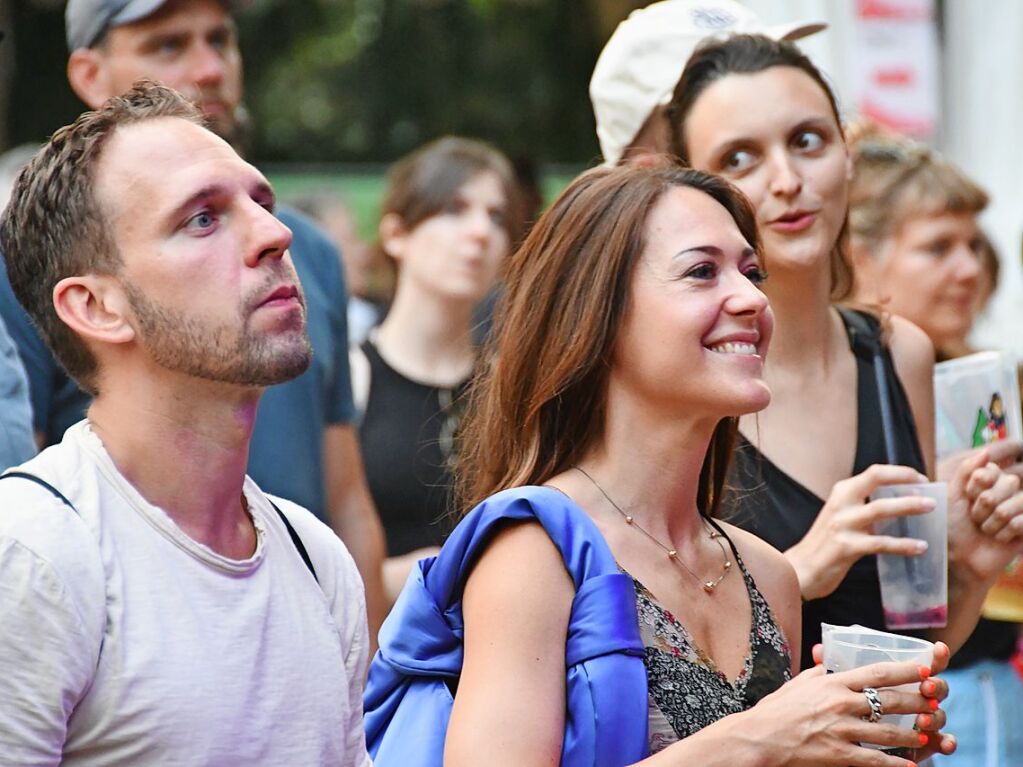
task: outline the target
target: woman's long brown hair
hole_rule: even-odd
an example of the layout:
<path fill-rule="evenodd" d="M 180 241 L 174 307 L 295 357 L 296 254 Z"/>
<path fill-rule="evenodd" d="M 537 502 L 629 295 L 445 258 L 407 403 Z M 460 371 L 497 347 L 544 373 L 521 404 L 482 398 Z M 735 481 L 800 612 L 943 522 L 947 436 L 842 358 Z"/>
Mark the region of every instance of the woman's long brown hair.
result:
<path fill-rule="evenodd" d="M 687 186 L 710 195 L 728 210 L 747 242 L 760 253 L 753 209 L 743 195 L 723 179 L 668 163 L 654 168 L 625 167 L 592 169 L 574 180 L 536 224 L 527 239 L 508 262 L 503 296 L 495 314 L 495 331 L 485 349 L 461 431 L 460 452 L 455 478 L 457 509 L 460 516 L 494 492 L 521 485 L 540 484 L 575 464 L 603 433 L 607 387 L 614 346 L 626 310 L 634 267 L 644 248 L 645 225 L 651 210 L 667 189 Z M 701 514 L 716 516 L 738 423 L 730 417 L 717 425 L 701 470 L 697 501 Z"/>

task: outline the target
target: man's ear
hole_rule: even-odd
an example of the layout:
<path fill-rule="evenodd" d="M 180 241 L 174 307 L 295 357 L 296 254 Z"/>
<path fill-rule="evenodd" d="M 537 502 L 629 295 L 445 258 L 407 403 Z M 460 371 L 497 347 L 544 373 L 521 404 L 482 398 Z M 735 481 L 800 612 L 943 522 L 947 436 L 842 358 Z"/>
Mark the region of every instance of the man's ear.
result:
<path fill-rule="evenodd" d="M 383 216 L 378 227 L 378 234 L 381 247 L 385 253 L 395 259 L 400 260 L 402 256 L 406 232 L 402 218 L 395 213 L 388 213 Z"/>
<path fill-rule="evenodd" d="M 70 329 L 83 338 L 91 342 L 114 344 L 127 343 L 135 339 L 135 330 L 129 321 L 129 304 L 123 290 L 112 276 L 90 274 L 62 279 L 54 288 L 52 298 L 57 315 Z"/>
<path fill-rule="evenodd" d="M 97 109 L 112 96 L 109 86 L 104 58 L 101 52 L 93 48 L 81 48 L 71 52 L 67 66 L 67 75 L 69 83 L 76 94 L 90 109 Z"/>

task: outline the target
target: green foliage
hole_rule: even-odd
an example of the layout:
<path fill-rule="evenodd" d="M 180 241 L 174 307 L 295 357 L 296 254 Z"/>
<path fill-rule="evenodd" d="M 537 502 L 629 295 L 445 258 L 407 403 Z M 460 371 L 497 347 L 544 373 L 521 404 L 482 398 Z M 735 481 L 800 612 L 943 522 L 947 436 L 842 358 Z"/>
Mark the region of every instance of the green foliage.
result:
<path fill-rule="evenodd" d="M 589 20 L 588 3 L 564 0 L 262 0 L 240 17 L 241 37 L 246 63 L 247 99 L 256 127 L 254 157 L 278 160 L 333 161 L 393 160 L 434 137 L 446 134 L 472 135 L 491 141 L 511 154 L 528 155 L 540 161 L 588 163 L 598 154 L 586 85 L 601 43 Z"/>

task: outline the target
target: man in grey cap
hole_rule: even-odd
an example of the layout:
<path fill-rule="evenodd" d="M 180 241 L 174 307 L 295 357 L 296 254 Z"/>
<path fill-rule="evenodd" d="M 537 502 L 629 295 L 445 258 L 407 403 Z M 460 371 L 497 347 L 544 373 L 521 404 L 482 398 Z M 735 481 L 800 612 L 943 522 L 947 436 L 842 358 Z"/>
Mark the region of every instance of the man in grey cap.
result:
<path fill-rule="evenodd" d="M 235 27 L 228 10 L 243 3 L 211 0 L 69 0 L 65 11 L 66 33 L 69 50 L 68 78 L 77 95 L 93 109 L 110 96 L 127 91 L 136 80 L 148 78 L 174 88 L 201 107 L 217 133 L 233 144 L 239 143 L 239 120 L 242 98 L 242 68 Z"/>
<path fill-rule="evenodd" d="M 355 431 L 348 362 L 345 287 L 336 248 L 309 220 L 293 210 L 279 207 L 277 215 L 293 232 L 291 253 L 306 295 L 309 331 L 314 354 L 310 369 L 294 380 L 270 388 L 262 398 L 250 452 L 248 472 L 264 490 L 304 505 L 334 529 L 352 552 L 365 583 L 372 638 L 385 613 L 382 579 L 383 532 L 367 489 Z M 69 56 L 67 71 L 72 90 L 93 110 L 144 77 L 174 88 L 200 106 L 215 132 L 239 149 L 243 107 L 242 66 L 235 25 L 229 10 L 243 3 L 212 0 L 68 0 L 65 17 Z M 45 445 L 59 442 L 66 428 L 81 418 L 89 399 L 64 374 L 14 298 L 6 278 L 0 281 L 0 317 L 7 323 L 28 371 L 38 437 Z"/>

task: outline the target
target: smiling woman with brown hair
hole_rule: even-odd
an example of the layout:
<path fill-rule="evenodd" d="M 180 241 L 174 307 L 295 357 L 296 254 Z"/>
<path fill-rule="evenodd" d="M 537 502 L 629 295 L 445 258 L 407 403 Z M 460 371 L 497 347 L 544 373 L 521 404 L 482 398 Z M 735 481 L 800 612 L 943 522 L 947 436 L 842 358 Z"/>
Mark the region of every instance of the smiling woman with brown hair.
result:
<path fill-rule="evenodd" d="M 377 765 L 706 765 L 906 765 L 857 744 L 862 741 L 907 747 L 920 745 L 920 733 L 870 723 L 869 688 L 921 680 L 920 668 L 895 663 L 826 676 L 819 668 L 787 681 L 798 666 L 799 600 L 796 576 L 783 557 L 756 537 L 716 519 L 738 416 L 764 409 L 771 397 L 762 368 L 774 321 L 759 284 L 764 277 L 753 211 L 731 185 L 699 172 L 666 165 L 592 170 L 575 180 L 536 225 L 508 266 L 506 289 L 465 423 L 458 477 L 463 518 L 436 558 L 420 561 L 383 628 L 366 695 L 367 740 Z M 888 712 L 927 713 L 917 723 L 935 730 L 944 719 L 921 694 L 881 690 Z M 943 697 L 944 683 L 928 679 L 928 689 Z"/>

